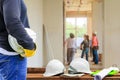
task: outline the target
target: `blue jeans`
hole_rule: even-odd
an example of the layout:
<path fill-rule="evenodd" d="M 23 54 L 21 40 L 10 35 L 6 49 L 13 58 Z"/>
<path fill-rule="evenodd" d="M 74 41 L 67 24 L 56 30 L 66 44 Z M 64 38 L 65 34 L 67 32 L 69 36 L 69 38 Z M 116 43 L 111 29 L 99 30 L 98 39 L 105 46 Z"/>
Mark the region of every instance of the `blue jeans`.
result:
<path fill-rule="evenodd" d="M 98 64 L 98 60 L 99 62 L 98 57 L 97 49 L 93 49 L 93 62 L 94 60 L 95 64 Z"/>
<path fill-rule="evenodd" d="M 17 55 L 18 56 L 12 56 L 2 55 L 0 52 L 0 80 L 26 80 L 27 68 L 27 59 L 26 58 L 22 59 L 19 59 L 21 58 Z"/>
<path fill-rule="evenodd" d="M 88 62 L 88 56 L 89 48 L 86 48 L 82 51 L 81 58 L 85 57 L 84 56 L 85 53 L 86 55 L 86 59 Z"/>

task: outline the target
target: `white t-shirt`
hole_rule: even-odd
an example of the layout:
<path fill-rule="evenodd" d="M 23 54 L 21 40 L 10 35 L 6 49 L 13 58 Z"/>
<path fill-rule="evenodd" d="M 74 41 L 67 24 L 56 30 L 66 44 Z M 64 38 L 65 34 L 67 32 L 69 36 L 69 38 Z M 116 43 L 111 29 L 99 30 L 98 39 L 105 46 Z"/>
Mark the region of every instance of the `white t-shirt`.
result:
<path fill-rule="evenodd" d="M 67 48 L 75 48 L 76 50 L 77 46 L 76 39 L 74 38 L 69 38 L 66 40 L 67 46 Z"/>
<path fill-rule="evenodd" d="M 2 48 L 0 48 L 0 53 L 4 55 L 15 56 L 13 55 L 17 55 L 19 54 L 15 52 L 11 52 L 6 50 Z"/>

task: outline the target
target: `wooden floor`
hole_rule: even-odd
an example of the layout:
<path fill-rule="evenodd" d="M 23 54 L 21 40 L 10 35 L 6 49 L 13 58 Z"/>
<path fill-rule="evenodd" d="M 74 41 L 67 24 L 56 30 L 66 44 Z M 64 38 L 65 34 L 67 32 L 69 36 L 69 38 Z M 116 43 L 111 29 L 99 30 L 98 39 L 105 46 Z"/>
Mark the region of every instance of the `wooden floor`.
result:
<path fill-rule="evenodd" d="M 38 73 L 28 73 L 27 78 L 27 80 L 93 80 L 93 77 L 89 76 L 91 75 L 86 75 L 82 77 L 65 77 L 61 76 L 47 77 L 43 77 L 43 75 Z M 103 80 L 120 80 L 120 73 L 116 75 L 111 77 L 107 77 Z"/>
<path fill-rule="evenodd" d="M 87 75 L 80 77 L 65 77 L 61 76 L 47 77 L 43 77 L 43 73 L 45 72 L 45 68 L 28 68 L 27 80 L 93 80 L 93 77 L 89 75 Z M 108 77 L 107 77 L 103 80 L 120 80 L 120 73 L 114 76 Z M 94 70 L 93 69 L 93 71 L 94 71 Z"/>

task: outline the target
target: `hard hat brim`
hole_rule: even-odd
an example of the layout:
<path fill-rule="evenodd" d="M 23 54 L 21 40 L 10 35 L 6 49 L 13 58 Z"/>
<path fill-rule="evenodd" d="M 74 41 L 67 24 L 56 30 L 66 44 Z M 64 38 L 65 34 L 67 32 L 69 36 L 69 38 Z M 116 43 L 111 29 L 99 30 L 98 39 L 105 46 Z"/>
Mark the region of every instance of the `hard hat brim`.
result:
<path fill-rule="evenodd" d="M 93 72 L 89 71 L 87 72 L 84 73 L 90 74 Z"/>
<path fill-rule="evenodd" d="M 50 77 L 55 75 L 57 74 L 45 73 L 42 75 L 45 77 Z"/>
<path fill-rule="evenodd" d="M 80 72 L 83 73 L 91 74 L 93 72 L 89 70 L 82 72 L 83 71 L 78 71 L 71 66 L 68 68 L 68 70 L 73 72 L 74 73 Z"/>
<path fill-rule="evenodd" d="M 89 70 L 88 70 L 83 72 L 81 71 L 77 71 L 80 72 L 90 74 L 93 72 Z"/>

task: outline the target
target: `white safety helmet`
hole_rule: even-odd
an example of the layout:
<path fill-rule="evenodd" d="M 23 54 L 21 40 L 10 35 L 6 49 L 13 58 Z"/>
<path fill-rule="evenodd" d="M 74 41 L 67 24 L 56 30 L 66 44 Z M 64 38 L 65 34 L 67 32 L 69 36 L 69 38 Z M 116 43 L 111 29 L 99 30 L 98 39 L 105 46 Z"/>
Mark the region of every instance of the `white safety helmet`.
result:
<path fill-rule="evenodd" d="M 58 60 L 54 59 L 52 60 L 47 64 L 45 73 L 43 75 L 44 77 L 48 77 L 53 76 L 64 73 L 64 70 L 65 68 L 62 62 L 61 62 Z"/>
<path fill-rule="evenodd" d="M 36 42 L 36 33 L 32 30 L 29 28 L 25 28 L 25 29 L 30 37 L 32 38 L 34 43 Z"/>
<path fill-rule="evenodd" d="M 90 65 L 89 65 L 88 61 L 84 60 L 86 59 L 80 58 L 75 58 L 75 60 L 74 58 L 70 64 L 69 68 L 69 72 L 74 73 L 91 73 L 90 69 Z"/>
<path fill-rule="evenodd" d="M 8 41 L 13 50 L 15 50 L 17 53 L 22 54 L 24 53 L 23 47 L 20 45 L 19 45 L 17 41 L 13 36 L 9 35 L 8 36 Z M 33 40 L 35 43 L 36 37 L 36 33 L 30 29 L 29 28 L 25 28 L 25 29 L 28 34 Z"/>

